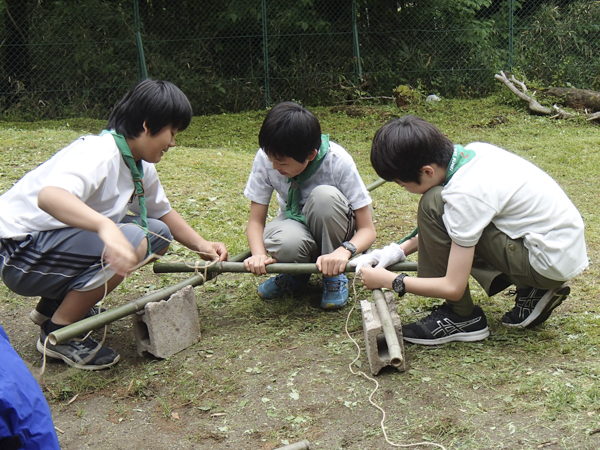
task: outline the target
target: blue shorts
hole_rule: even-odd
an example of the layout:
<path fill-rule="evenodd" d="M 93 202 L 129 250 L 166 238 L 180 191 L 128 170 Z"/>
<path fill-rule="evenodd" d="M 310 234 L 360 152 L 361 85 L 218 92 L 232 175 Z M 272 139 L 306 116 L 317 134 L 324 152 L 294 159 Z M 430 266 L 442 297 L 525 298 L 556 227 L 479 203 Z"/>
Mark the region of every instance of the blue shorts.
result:
<path fill-rule="evenodd" d="M 23 296 L 42 296 L 50 299 L 62 300 L 70 290 L 88 291 L 103 285 L 115 273 L 103 266 L 101 258 L 105 246 L 97 233 L 74 228 L 66 228 L 32 233 L 25 240 L 0 239 L 0 278 L 11 291 Z M 166 239 L 149 234 L 152 252 L 159 252 L 167 247 L 172 237 L 167 225 L 156 219 L 148 219 L 149 230 Z M 144 231 L 132 222 L 142 223 L 139 217 L 126 216 L 121 224 L 117 225 L 135 249 L 146 236 Z"/>

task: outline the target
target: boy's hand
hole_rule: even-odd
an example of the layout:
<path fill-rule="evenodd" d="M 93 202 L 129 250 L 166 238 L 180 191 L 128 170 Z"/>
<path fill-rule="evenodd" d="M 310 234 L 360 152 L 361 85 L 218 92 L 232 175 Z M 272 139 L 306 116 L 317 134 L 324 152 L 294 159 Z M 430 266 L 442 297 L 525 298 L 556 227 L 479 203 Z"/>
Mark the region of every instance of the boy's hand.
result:
<path fill-rule="evenodd" d="M 104 243 L 106 247 L 104 254 L 104 260 L 110 265 L 110 269 L 118 275 L 125 277 L 129 274 L 132 268 L 136 266 L 138 262 L 138 258 L 132 245 L 118 227 L 112 221 L 107 220 L 99 230 L 98 235 Z"/>
<path fill-rule="evenodd" d="M 210 254 L 217 254 L 217 261 L 226 261 L 228 258 L 228 252 L 224 243 L 218 242 L 206 242 L 200 255 L 202 259 L 207 260 L 211 260 Z"/>
<path fill-rule="evenodd" d="M 323 276 L 329 277 L 336 276 L 344 272 L 349 260 L 349 251 L 342 247 L 329 254 L 319 256 L 316 262 L 317 268 L 322 272 Z"/>
<path fill-rule="evenodd" d="M 381 267 L 377 267 L 373 268 L 369 266 L 363 266 L 361 272 L 361 278 L 366 288 L 371 290 L 385 288 L 392 289 L 392 284 L 397 275 L 396 273 L 388 271 L 387 269 Z"/>
<path fill-rule="evenodd" d="M 255 275 L 262 275 L 266 274 L 266 265 L 277 262 L 276 260 L 271 257 L 267 255 L 254 255 L 244 260 L 244 265 L 246 269 Z"/>
<path fill-rule="evenodd" d="M 350 261 L 350 265 L 356 267 L 355 272 L 358 273 L 362 273 L 362 267 L 372 267 L 385 268 L 398 262 L 402 262 L 406 260 L 404 252 L 400 245 L 396 243 L 392 243 L 382 249 L 376 249 Z"/>

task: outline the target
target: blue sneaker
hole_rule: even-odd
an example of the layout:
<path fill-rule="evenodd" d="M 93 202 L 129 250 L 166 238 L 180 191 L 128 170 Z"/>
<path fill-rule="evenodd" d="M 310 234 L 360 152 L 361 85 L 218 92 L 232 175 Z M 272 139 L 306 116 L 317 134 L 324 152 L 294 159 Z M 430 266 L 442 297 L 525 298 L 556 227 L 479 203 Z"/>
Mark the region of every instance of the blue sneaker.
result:
<path fill-rule="evenodd" d="M 290 275 L 280 274 L 262 283 L 258 288 L 258 294 L 262 299 L 267 300 L 274 299 L 283 296 L 283 295 L 292 293 L 301 289 L 306 285 L 310 277 L 310 274 L 292 276 Z"/>
<path fill-rule="evenodd" d="M 345 274 L 341 274 L 335 277 L 323 277 L 323 294 L 320 307 L 327 310 L 339 309 L 346 305 L 348 297 L 348 280 Z"/>

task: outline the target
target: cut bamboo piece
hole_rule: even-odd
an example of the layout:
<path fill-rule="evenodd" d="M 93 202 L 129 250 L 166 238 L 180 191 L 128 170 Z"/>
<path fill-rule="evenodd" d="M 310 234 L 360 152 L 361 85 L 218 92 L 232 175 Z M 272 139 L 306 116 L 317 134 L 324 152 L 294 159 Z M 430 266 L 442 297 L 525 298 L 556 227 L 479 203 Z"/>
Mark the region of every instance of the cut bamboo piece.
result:
<path fill-rule="evenodd" d="M 375 302 L 375 305 L 380 318 L 390 358 L 390 364 L 396 368 L 400 367 L 403 363 L 402 349 L 398 340 L 395 329 L 383 292 L 379 289 L 375 289 L 372 291 Z"/>

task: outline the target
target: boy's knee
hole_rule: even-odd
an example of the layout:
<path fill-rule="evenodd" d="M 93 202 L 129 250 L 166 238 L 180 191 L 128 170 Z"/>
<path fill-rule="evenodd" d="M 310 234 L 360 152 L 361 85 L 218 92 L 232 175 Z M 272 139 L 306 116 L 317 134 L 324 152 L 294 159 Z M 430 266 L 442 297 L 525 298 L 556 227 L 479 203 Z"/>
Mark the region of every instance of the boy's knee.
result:
<path fill-rule="evenodd" d="M 443 187 L 441 186 L 435 186 L 426 191 L 421 197 L 419 202 L 418 213 L 418 217 L 424 215 L 428 217 L 441 216 L 444 210 L 444 202 L 441 195 Z"/>
<path fill-rule="evenodd" d="M 317 217 L 324 217 L 333 216 L 338 213 L 338 211 L 347 209 L 348 205 L 348 201 L 340 191 L 336 187 L 327 185 L 316 186 L 311 193 L 304 207 L 303 211 L 306 216 L 317 215 Z"/>

